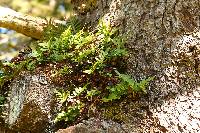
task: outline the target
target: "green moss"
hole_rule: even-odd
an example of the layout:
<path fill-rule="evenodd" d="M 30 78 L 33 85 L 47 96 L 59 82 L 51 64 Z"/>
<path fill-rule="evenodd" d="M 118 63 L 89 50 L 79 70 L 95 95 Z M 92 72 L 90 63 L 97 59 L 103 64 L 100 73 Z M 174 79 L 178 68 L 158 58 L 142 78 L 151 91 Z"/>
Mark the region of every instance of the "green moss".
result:
<path fill-rule="evenodd" d="M 124 122 L 128 121 L 128 117 L 127 116 L 122 109 L 123 108 L 118 105 L 112 105 L 110 106 L 104 107 L 102 110 L 102 117 L 106 118 L 104 119 L 109 119 L 119 122 Z"/>
<path fill-rule="evenodd" d="M 12 128 L 18 132 L 36 132 L 34 133 L 44 132 L 45 130 L 48 126 L 48 114 L 44 113 L 40 107 L 33 101 L 30 102 L 29 102 L 23 107 L 22 111 L 19 116 L 18 120 L 13 124 Z M 20 131 L 17 130 L 20 129 Z M 27 128 L 28 127 L 30 128 Z"/>
<path fill-rule="evenodd" d="M 139 118 L 143 118 L 147 112 L 146 113 L 146 108 L 148 108 L 148 102 L 144 101 L 137 100 L 142 96 L 137 95 L 137 99 L 136 97 L 130 97 L 128 98 L 126 97 L 114 102 L 102 105 L 101 110 L 101 116 L 106 119 L 110 119 L 114 121 L 116 121 L 120 123 L 130 123 L 130 119 L 133 122 Z M 137 119 L 133 120 L 135 116 L 135 118 Z"/>

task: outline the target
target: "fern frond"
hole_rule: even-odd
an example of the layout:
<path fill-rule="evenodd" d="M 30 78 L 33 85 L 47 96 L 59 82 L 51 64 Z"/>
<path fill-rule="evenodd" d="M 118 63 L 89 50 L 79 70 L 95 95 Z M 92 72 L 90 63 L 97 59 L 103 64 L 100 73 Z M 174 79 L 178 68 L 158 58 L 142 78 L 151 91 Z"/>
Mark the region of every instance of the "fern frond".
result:
<path fill-rule="evenodd" d="M 82 27 L 82 26 L 78 18 L 74 16 L 75 17 L 72 17 L 68 20 L 66 22 L 66 27 L 72 26 L 71 27 L 73 32 L 76 33 L 83 28 Z"/>
<path fill-rule="evenodd" d="M 61 23 L 55 23 L 53 19 L 51 17 L 50 20 L 47 20 L 46 18 L 47 23 L 45 27 L 44 28 L 44 34 L 45 32 L 44 37 L 45 40 L 50 40 L 52 38 L 59 37 L 62 32 L 64 32 L 64 30 L 65 30 L 67 26 Z"/>

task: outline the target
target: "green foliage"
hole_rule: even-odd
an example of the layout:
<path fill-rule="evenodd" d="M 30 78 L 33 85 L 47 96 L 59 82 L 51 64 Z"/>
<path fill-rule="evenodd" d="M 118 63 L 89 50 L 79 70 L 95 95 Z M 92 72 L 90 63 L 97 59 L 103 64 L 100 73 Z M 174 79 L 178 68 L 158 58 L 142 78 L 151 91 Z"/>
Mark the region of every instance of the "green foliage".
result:
<path fill-rule="evenodd" d="M 80 101 L 75 99 L 73 100 L 75 100 L 73 104 L 68 106 L 67 109 L 67 111 L 62 111 L 59 113 L 58 114 L 54 121 L 55 122 L 62 121 L 60 120 L 69 121 L 73 121 L 79 114 L 81 107 L 82 107 Z M 72 101 L 74 97 L 78 95 L 83 89 L 80 87 L 78 88 L 77 88 L 72 92 L 74 92 L 71 96 L 69 91 L 66 91 L 62 90 L 58 91 L 55 92 L 57 97 L 57 98 L 61 104 L 65 104 L 66 107 L 68 104 L 68 102 Z"/>
<path fill-rule="evenodd" d="M 4 103 L 6 99 L 4 96 L 0 96 L 0 115 L 2 112 L 2 108 L 4 105 Z"/>
<path fill-rule="evenodd" d="M 62 90 L 58 91 L 57 90 L 55 91 L 57 98 L 62 105 L 68 98 L 70 94 L 70 93 L 71 92 Z"/>
<path fill-rule="evenodd" d="M 67 105 L 67 111 L 61 111 L 61 113 L 58 113 L 57 117 L 56 117 L 54 122 L 57 122 L 62 120 L 67 121 L 74 121 L 76 117 L 80 114 L 80 110 L 82 109 L 84 105 L 81 101 L 76 99 L 78 96 L 82 94 L 82 92 L 84 92 L 87 88 L 87 84 L 83 87 L 78 87 L 73 90 L 71 94 L 70 95 L 70 91 L 66 91 L 68 92 L 61 90 L 62 91 L 57 91 L 55 92 L 57 96 L 57 98 L 61 104 L 64 104 L 64 102 L 66 107 Z M 73 104 L 70 104 L 71 103 Z"/>
<path fill-rule="evenodd" d="M 54 122 L 63 121 L 61 120 L 68 121 L 74 121 L 76 117 L 80 114 L 80 111 L 82 107 L 83 106 L 81 102 L 77 100 L 75 104 L 71 106 L 68 106 L 67 111 L 63 111 L 59 113 L 58 114 L 54 121 Z"/>
<path fill-rule="evenodd" d="M 30 71 L 35 69 L 36 65 L 36 61 L 29 61 L 31 62 L 27 62 L 26 66 L 27 70 L 29 70 Z"/>
<path fill-rule="evenodd" d="M 88 109 L 84 105 L 85 98 L 91 101 L 94 101 L 98 99 L 102 102 L 108 102 L 114 100 L 119 99 L 123 96 L 127 95 L 130 89 L 132 93 L 137 92 L 142 92 L 146 93 L 145 89 L 147 85 L 152 78 L 147 79 L 142 81 L 138 83 L 134 80 L 128 75 L 124 74 L 120 74 L 116 69 L 121 63 L 115 63 L 120 59 L 128 54 L 126 50 L 124 45 L 125 43 L 123 37 L 118 36 L 116 29 L 113 29 L 102 22 L 100 22 L 97 33 L 89 33 L 83 30 L 75 31 L 71 25 L 61 34 L 59 38 L 51 39 L 45 43 L 39 44 L 39 49 L 37 49 L 35 56 L 38 61 L 43 62 L 65 62 L 63 66 L 58 70 L 57 75 L 66 77 L 67 75 L 68 84 L 66 85 L 68 89 L 67 93 L 62 91 L 57 93 L 58 98 L 62 104 L 65 103 L 64 107 L 61 111 L 56 118 L 55 122 L 63 120 L 66 121 L 71 121 L 75 120 L 83 109 Z M 100 78 L 98 82 L 102 82 L 98 85 L 93 85 L 96 84 L 93 78 Z M 114 85 L 110 86 L 109 87 L 108 82 L 110 82 Z M 111 70 L 107 71 L 108 66 Z M 101 85 L 105 87 L 100 89 Z M 109 81 L 103 81 L 103 79 L 107 80 Z M 64 80 L 65 84 L 67 82 Z"/>
<path fill-rule="evenodd" d="M 82 27 L 80 23 L 80 22 L 77 17 L 72 17 L 68 20 L 67 20 L 65 24 L 61 23 L 55 23 L 53 19 L 51 18 L 50 20 L 46 20 L 47 22 L 47 24 L 44 28 L 45 34 L 45 38 L 43 39 L 47 40 L 54 39 L 54 38 L 58 38 L 62 32 L 63 33 L 66 29 L 67 27 L 71 27 L 72 32 L 74 33 L 80 30 Z"/>
<path fill-rule="evenodd" d="M 2 106 L 5 100 L 5 97 L 1 96 L 0 97 L 0 106 Z"/>
<path fill-rule="evenodd" d="M 95 89 L 91 89 L 93 90 L 87 91 L 87 93 L 86 97 L 92 97 L 101 93 L 102 92 Z"/>
<path fill-rule="evenodd" d="M 27 57 L 23 60 L 19 62 L 9 63 L 6 65 L 16 74 L 22 69 L 33 70 L 37 67 L 42 67 L 48 70 L 49 79 L 56 83 L 61 85 L 63 89 L 55 92 L 58 100 L 62 106 L 54 122 L 63 121 L 70 122 L 86 115 L 91 110 L 95 110 L 97 104 L 108 102 L 119 99 L 128 95 L 131 93 L 146 92 L 145 88 L 153 78 L 150 78 L 137 82 L 131 78 L 131 76 L 119 73 L 124 70 L 122 66 L 124 57 L 128 55 L 125 45 L 125 41 L 123 37 L 118 35 L 118 30 L 110 27 L 101 21 L 98 26 L 98 30 L 94 33 L 85 31 L 84 29 L 80 29 L 80 27 L 76 20 L 69 21 L 65 29 L 60 28 L 57 32 L 53 32 L 56 28 L 51 20 L 47 26 L 46 33 L 48 36 L 45 41 L 39 43 L 35 50 L 31 51 L 31 57 Z M 5 75 L 10 75 L 4 73 L 5 65 L 0 72 L 0 83 L 5 80 Z M 13 75 L 6 79 L 12 79 Z"/>
<path fill-rule="evenodd" d="M 121 74 L 117 71 L 115 71 L 118 75 L 119 79 L 121 79 L 123 83 L 127 85 L 127 86 L 131 88 L 131 90 L 136 92 L 140 91 L 144 91 L 142 92 L 147 93 L 146 91 L 146 87 L 149 83 L 150 81 L 154 79 L 154 77 L 149 77 L 151 78 L 145 79 L 143 80 L 138 83 L 134 80 L 131 78 L 131 76 L 125 74 Z"/>
<path fill-rule="evenodd" d="M 131 92 L 132 93 L 138 92 L 142 92 L 147 93 L 146 91 L 146 87 L 149 83 L 152 79 L 153 81 L 153 77 L 151 77 L 147 79 L 145 79 L 138 83 L 134 80 L 131 77 L 131 76 L 125 74 L 121 74 L 117 71 L 115 70 L 116 74 L 117 72 L 118 78 L 122 81 L 116 85 L 112 86 L 108 86 L 107 88 L 109 91 L 109 95 L 106 97 L 105 97 L 101 99 L 105 102 L 108 102 L 114 100 L 119 99 L 122 97 L 120 96 L 126 95 Z"/>
<path fill-rule="evenodd" d="M 22 64 L 14 65 L 14 63 L 10 63 L 9 62 L 5 63 L 1 63 L 0 72 L 0 88 L 2 88 L 2 87 L 5 83 L 10 81 L 13 77 L 17 75 L 20 70 L 22 70 L 25 63 L 23 62 Z"/>
<path fill-rule="evenodd" d="M 22 71 L 25 70 L 34 70 L 36 66 L 36 64 L 37 62 L 31 58 L 27 56 L 28 57 L 23 56 L 25 57 L 20 56 L 22 57 L 18 56 L 20 57 L 15 57 L 20 60 L 19 61 L 15 61 L 15 60 L 11 62 L 1 62 L 0 60 L 0 88 L 2 88 L 3 87 L 5 83 L 9 82 Z M 14 57 L 13 59 L 15 59 Z"/>

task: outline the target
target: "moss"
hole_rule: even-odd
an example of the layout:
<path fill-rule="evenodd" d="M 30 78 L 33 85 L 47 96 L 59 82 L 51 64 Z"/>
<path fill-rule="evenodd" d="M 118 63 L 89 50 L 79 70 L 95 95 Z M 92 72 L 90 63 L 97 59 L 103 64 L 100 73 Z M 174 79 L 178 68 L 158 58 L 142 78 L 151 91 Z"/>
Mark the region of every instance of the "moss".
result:
<path fill-rule="evenodd" d="M 113 106 L 104 107 L 102 110 L 102 117 L 106 119 L 110 119 L 118 122 L 125 122 L 129 119 L 128 118 L 122 109 L 123 108 L 117 105 L 111 105 Z"/>
<path fill-rule="evenodd" d="M 47 114 L 43 113 L 40 107 L 33 101 L 30 102 L 28 102 L 23 108 L 23 109 L 20 114 L 21 114 L 14 125 L 11 127 L 14 129 L 19 129 L 21 130 L 17 132 L 25 133 L 30 132 L 35 133 L 44 132 L 44 131 L 47 127 L 48 122 L 48 118 Z"/>
<path fill-rule="evenodd" d="M 102 105 L 103 107 L 102 106 L 100 110 L 101 114 L 101 117 L 105 119 L 110 119 L 114 121 L 116 121 L 120 123 L 130 123 L 130 121 L 138 122 L 140 122 L 136 120 L 138 120 L 145 117 L 147 112 L 148 112 L 148 106 L 149 106 L 147 101 L 145 101 L 141 100 L 145 97 L 141 96 L 143 95 L 139 96 L 137 94 L 137 96 L 133 98 L 134 97 L 126 97 L 114 102 Z"/>

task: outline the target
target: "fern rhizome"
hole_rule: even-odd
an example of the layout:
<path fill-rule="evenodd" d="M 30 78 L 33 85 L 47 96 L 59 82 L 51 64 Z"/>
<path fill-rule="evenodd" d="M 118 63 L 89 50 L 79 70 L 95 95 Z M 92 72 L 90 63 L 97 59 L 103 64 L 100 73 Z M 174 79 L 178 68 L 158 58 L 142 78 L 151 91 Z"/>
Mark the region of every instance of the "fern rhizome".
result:
<path fill-rule="evenodd" d="M 58 90 L 55 92 L 59 101 L 62 105 L 60 112 L 56 117 L 55 122 L 61 121 L 70 122 L 85 118 L 92 107 L 93 111 L 98 109 L 97 106 L 125 97 L 134 93 L 142 92 L 146 93 L 145 89 L 149 82 L 153 78 L 149 78 L 140 82 L 136 82 L 129 75 L 123 74 L 125 64 L 123 61 L 124 57 L 127 57 L 128 53 L 124 45 L 125 43 L 124 38 L 118 34 L 117 29 L 113 28 L 101 21 L 98 24 L 96 32 L 88 32 L 79 26 L 81 25 L 75 21 L 70 23 L 68 23 L 66 27 L 55 27 L 50 23 L 46 29 L 47 36 L 45 41 L 38 43 L 38 45 L 26 58 L 16 62 L 15 61 L 3 66 L 1 72 L 4 73 L 0 78 L 1 84 L 10 78 L 8 73 L 6 76 L 5 66 L 9 67 L 18 72 L 19 69 L 33 70 L 38 67 L 42 67 L 48 77 L 50 82 L 60 85 L 62 89 Z M 63 31 L 60 35 L 57 31 Z"/>

